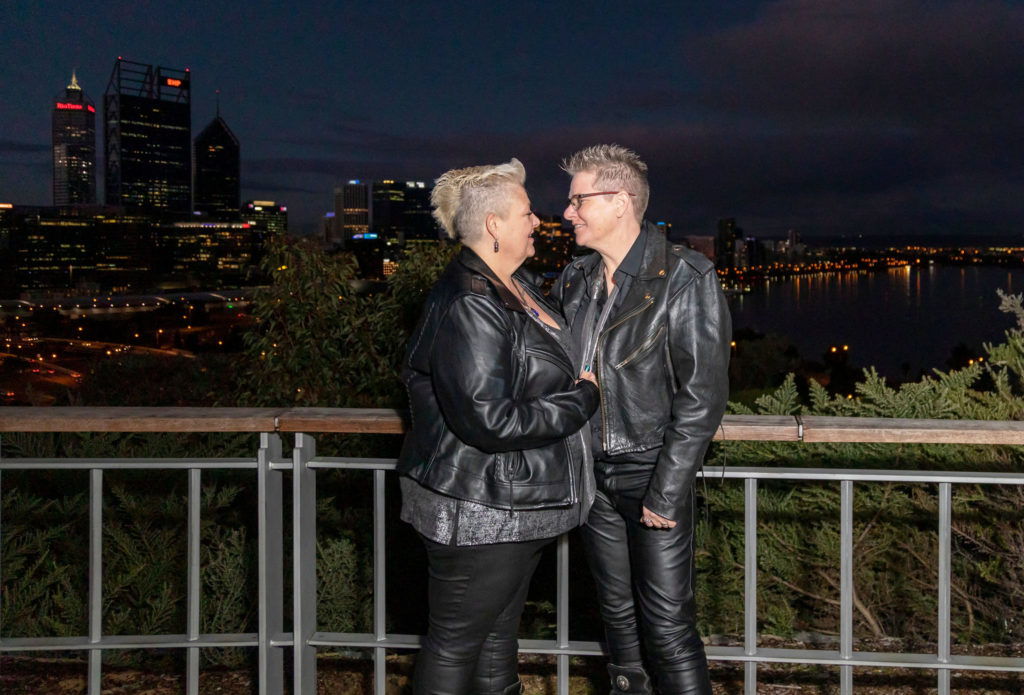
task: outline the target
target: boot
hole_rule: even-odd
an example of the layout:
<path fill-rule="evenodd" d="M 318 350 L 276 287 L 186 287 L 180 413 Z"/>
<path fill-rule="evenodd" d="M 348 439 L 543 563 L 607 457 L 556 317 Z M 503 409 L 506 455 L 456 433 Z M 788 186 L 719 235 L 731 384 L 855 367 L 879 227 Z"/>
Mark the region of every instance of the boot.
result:
<path fill-rule="evenodd" d="M 516 681 L 516 682 L 506 687 L 498 693 L 495 690 L 495 695 L 523 695 L 524 687 L 520 679 Z M 477 695 L 487 695 L 487 693 L 479 693 L 478 691 Z"/>
<path fill-rule="evenodd" d="M 612 689 L 610 695 L 652 695 L 650 680 L 647 674 L 641 666 L 629 667 L 621 667 L 610 663 L 607 668 L 610 676 Z"/>
<path fill-rule="evenodd" d="M 690 669 L 674 671 L 662 671 L 657 674 L 657 692 L 662 695 L 713 695 L 706 662 L 702 659 Z"/>
<path fill-rule="evenodd" d="M 520 695 L 524 692 L 524 687 L 521 681 L 517 681 L 517 682 L 507 687 L 503 690 L 502 695 Z"/>

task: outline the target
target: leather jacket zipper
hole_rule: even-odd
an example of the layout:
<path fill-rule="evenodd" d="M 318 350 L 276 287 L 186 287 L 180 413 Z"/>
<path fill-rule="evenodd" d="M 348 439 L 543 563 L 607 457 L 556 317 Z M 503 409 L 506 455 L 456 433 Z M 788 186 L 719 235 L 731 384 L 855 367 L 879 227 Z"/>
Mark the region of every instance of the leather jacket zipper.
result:
<path fill-rule="evenodd" d="M 655 343 L 664 331 L 664 326 L 662 326 L 656 334 L 650 339 L 645 342 L 624 359 L 615 365 L 614 369 L 619 369 L 630 362 L 649 348 Z"/>
<path fill-rule="evenodd" d="M 604 382 L 604 378 L 600 371 L 604 362 L 600 358 L 602 340 L 612 329 L 620 325 L 629 319 L 641 313 L 654 304 L 653 297 L 647 303 L 639 307 L 625 316 L 622 317 L 611 326 L 606 328 L 599 337 L 594 361 L 597 363 L 599 393 L 601 393 L 600 403 L 602 419 L 602 443 L 606 452 L 609 444 L 607 436 L 607 419 L 605 409 L 605 400 L 600 386 Z"/>
<path fill-rule="evenodd" d="M 569 478 L 570 504 L 576 504 L 578 497 L 573 471 L 573 466 L 569 465 L 568 470 Z M 569 455 L 570 465 L 572 461 L 571 450 L 566 440 L 564 445 L 567 451 L 565 452 Z M 590 429 L 586 424 L 584 427 L 577 431 L 577 434 L 582 434 L 583 429 Z"/>
<path fill-rule="evenodd" d="M 653 298 L 649 298 L 646 304 L 641 305 L 628 314 L 622 317 L 612 325 L 605 328 L 601 335 L 602 337 L 614 328 L 620 325 L 627 320 L 644 311 L 655 303 Z"/>

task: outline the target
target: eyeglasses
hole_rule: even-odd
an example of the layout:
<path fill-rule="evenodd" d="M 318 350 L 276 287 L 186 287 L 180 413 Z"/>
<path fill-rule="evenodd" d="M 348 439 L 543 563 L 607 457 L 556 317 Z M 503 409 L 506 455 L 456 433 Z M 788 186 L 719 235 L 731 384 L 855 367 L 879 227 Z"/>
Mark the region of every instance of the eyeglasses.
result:
<path fill-rule="evenodd" d="M 614 195 L 621 191 L 604 191 L 602 192 L 595 192 L 580 194 L 576 194 L 568 198 L 566 203 L 574 209 L 578 211 L 581 207 L 583 199 L 600 195 Z M 635 194 L 626 192 L 630 196 L 635 198 Z"/>

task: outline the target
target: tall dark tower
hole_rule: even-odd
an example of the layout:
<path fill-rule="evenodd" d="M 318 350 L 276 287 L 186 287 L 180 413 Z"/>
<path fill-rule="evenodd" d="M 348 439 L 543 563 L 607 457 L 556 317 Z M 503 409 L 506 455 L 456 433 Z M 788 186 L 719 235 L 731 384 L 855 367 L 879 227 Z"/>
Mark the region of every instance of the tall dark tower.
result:
<path fill-rule="evenodd" d="M 352 238 L 361 239 L 370 232 L 370 186 L 358 180 L 351 180 L 342 187 L 335 189 L 335 229 L 330 240 L 336 243 L 340 243 L 342 247 L 349 248 Z"/>
<path fill-rule="evenodd" d="M 212 215 L 235 214 L 239 213 L 240 197 L 240 153 L 239 142 L 220 115 L 218 106 L 218 114 L 195 139 L 194 148 L 195 179 L 194 194 L 194 209 Z"/>
<path fill-rule="evenodd" d="M 120 56 L 114 66 L 104 98 L 106 173 L 106 203 L 141 212 L 191 212 L 191 153 L 190 72 L 125 61 Z"/>
<path fill-rule="evenodd" d="M 735 268 L 737 265 L 735 255 L 737 240 L 742 238 L 742 231 L 736 224 L 735 218 L 719 219 L 718 226 L 718 233 L 716 241 L 715 258 L 715 264 L 718 269 Z"/>
<path fill-rule="evenodd" d="M 95 106 L 79 86 L 74 72 L 63 94 L 56 98 L 52 115 L 53 187 L 53 205 L 58 206 L 91 205 L 96 204 L 96 151 Z"/>

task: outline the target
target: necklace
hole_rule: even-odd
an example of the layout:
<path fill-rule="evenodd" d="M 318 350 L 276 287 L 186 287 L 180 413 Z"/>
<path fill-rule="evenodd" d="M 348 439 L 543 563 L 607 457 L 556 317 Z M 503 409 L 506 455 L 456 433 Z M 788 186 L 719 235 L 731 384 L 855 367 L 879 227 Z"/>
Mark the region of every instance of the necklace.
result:
<path fill-rule="evenodd" d="M 522 305 L 524 309 L 536 318 L 539 318 L 539 312 L 528 304 L 525 292 L 517 281 L 513 279 L 512 283 L 520 299 Z"/>

